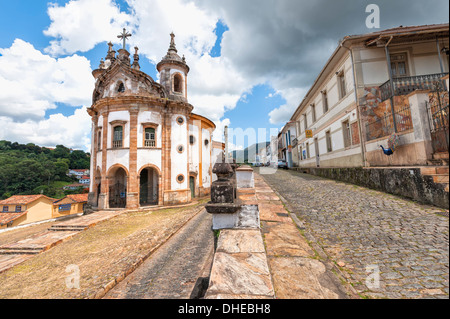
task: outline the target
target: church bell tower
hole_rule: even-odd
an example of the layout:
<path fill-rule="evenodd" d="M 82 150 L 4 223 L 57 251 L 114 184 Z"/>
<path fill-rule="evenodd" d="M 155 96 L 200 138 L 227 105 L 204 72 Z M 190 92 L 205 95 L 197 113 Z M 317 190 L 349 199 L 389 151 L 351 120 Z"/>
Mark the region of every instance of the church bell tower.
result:
<path fill-rule="evenodd" d="M 174 39 L 175 35 L 171 32 L 171 42 L 166 56 L 157 64 L 157 69 L 160 74 L 160 83 L 166 90 L 169 94 L 169 98 L 173 100 L 187 102 L 187 76 L 189 72 L 189 68 L 185 60 L 184 55 L 182 58 L 178 55 Z"/>

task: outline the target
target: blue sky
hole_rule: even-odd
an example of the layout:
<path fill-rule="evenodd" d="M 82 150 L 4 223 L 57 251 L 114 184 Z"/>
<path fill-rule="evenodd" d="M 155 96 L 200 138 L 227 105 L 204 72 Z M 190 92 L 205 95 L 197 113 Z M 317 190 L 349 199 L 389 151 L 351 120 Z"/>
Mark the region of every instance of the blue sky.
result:
<path fill-rule="evenodd" d="M 274 0 L 195 0 L 52 0 L 51 3 L 44 0 L 0 0 L 0 86 L 0 119 L 4 128 L 0 135 L 0 139 L 51 146 L 61 143 L 74 148 L 88 149 L 90 142 L 90 120 L 85 110 L 90 104 L 93 87 L 92 70 L 97 68 L 101 58 L 106 55 L 108 41 L 113 41 L 116 49 L 121 46 L 117 36 L 124 26 L 133 33 L 129 43 L 129 49 L 137 45 L 139 49 L 141 70 L 158 80 L 155 66 L 168 50 L 170 32 L 175 32 L 178 54 L 184 54 L 191 69 L 188 79 L 188 100 L 194 107 L 194 111 L 213 120 L 221 133 L 225 124 L 232 128 L 279 129 L 287 122 L 342 37 L 346 35 L 372 32 L 365 25 L 367 3 L 376 3 L 381 7 L 381 29 L 405 25 L 430 24 L 448 22 L 448 1 L 432 0 L 426 3 L 418 0 L 377 1 L 327 0 L 308 1 Z"/>

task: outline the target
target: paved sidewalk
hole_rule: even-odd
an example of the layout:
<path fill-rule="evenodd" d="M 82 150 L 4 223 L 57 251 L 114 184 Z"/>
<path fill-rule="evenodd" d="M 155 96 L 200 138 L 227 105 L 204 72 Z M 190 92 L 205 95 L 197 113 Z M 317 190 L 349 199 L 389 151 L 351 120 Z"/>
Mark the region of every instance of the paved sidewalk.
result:
<path fill-rule="evenodd" d="M 332 267 L 319 260 L 317 255 L 311 248 L 279 198 L 262 177 L 255 172 L 255 188 L 251 190 L 241 190 L 237 192 L 244 205 L 259 205 L 261 228 L 268 263 L 276 298 L 281 299 L 342 299 L 358 297 L 352 291 L 341 285 L 337 277 L 331 271 Z"/>
<path fill-rule="evenodd" d="M 278 170 L 274 175 L 263 175 L 264 180 L 280 194 L 287 208 L 303 227 L 305 235 L 317 252 L 321 252 L 339 268 L 340 272 L 362 297 L 395 299 L 406 298 L 448 298 L 449 280 L 449 230 L 448 211 L 435 207 L 421 205 L 409 200 L 365 188 L 291 171 Z M 260 209 L 262 218 L 267 213 Z"/>

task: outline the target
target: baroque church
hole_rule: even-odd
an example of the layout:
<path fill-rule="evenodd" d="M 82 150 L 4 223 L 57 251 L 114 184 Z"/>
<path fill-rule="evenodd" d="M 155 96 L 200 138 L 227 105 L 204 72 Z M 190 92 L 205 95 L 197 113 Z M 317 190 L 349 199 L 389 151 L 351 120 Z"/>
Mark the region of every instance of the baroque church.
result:
<path fill-rule="evenodd" d="M 93 75 L 96 80 L 92 104 L 88 112 L 92 119 L 91 175 L 89 203 L 94 209 L 123 208 L 133 209 L 155 205 L 173 205 L 191 202 L 193 198 L 209 194 L 211 184 L 213 180 L 212 167 L 214 163 L 215 154 L 223 150 L 223 143 L 212 142 L 212 135 L 216 125 L 208 119 L 192 112 L 194 108 L 188 101 L 187 89 L 189 68 L 184 57 L 179 57 L 175 42 L 175 36 L 172 32 L 168 52 L 156 66 L 160 76 L 160 84 L 140 70 L 137 46 L 131 63 L 130 54 L 126 49 L 126 38 L 132 35 L 124 31 L 119 37 L 123 39 L 123 47 L 116 53 L 111 42 L 105 59 L 101 60 L 99 68 L 93 71 Z"/>

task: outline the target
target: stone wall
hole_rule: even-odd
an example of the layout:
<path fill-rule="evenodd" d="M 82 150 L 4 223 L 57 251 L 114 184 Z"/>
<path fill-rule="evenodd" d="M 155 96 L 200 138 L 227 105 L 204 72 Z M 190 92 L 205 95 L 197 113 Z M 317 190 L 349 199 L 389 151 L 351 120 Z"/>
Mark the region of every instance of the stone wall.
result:
<path fill-rule="evenodd" d="M 425 176 L 421 174 L 420 168 L 371 168 L 367 169 L 361 168 L 303 168 L 305 169 L 298 169 L 302 172 L 357 185 L 412 199 L 421 203 L 433 205 L 447 209 L 449 208 L 449 200 L 448 195 L 443 184 L 434 183 L 432 176 Z"/>

